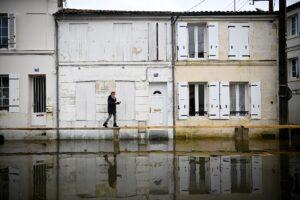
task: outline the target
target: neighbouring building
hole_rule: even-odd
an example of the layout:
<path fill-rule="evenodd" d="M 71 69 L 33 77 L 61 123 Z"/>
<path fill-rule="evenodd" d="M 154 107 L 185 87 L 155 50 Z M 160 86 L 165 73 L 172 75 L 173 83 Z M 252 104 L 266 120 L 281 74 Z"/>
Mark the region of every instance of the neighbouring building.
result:
<path fill-rule="evenodd" d="M 13 128 L 20 127 L 55 127 L 56 90 L 55 47 L 55 21 L 53 15 L 57 10 L 57 0 L 0 0 L 0 97 L 0 127 L 9 127 Z M 4 134 L 7 139 L 26 138 L 30 138 L 30 135 L 24 134 L 20 130 L 15 134 L 5 131 Z"/>
<path fill-rule="evenodd" d="M 265 125 L 278 123 L 278 71 L 277 54 L 278 38 L 277 34 L 278 30 L 277 13 L 267 12 L 196 12 L 194 13 L 183 13 L 178 20 L 177 27 L 177 61 L 175 65 L 175 81 L 177 85 L 178 98 L 177 99 L 178 108 L 177 125 L 235 125 L 240 124 Z M 216 129 L 205 129 L 197 130 L 194 136 L 201 132 L 202 133 L 224 136 L 230 135 L 234 132 L 232 128 L 220 128 Z M 250 137 L 254 133 L 266 133 L 272 131 L 277 132 L 269 129 L 250 129 Z M 188 131 L 183 129 L 182 131 L 176 131 L 177 136 L 185 136 Z"/>
<path fill-rule="evenodd" d="M 288 85 L 292 92 L 292 97 L 289 101 L 289 124 L 300 124 L 300 63 L 299 65 L 300 54 L 300 2 L 294 4 L 287 7 L 287 57 Z"/>
<path fill-rule="evenodd" d="M 171 62 L 171 25 L 169 12 L 148 12 L 87 10 L 63 9 L 55 14 L 58 25 L 59 94 L 59 104 L 60 110 L 59 117 L 60 127 L 101 127 L 107 116 L 107 98 L 112 91 L 116 91 L 116 95 L 121 104 L 117 106 L 117 117 L 119 126 L 136 126 L 141 125 L 164 126 L 173 124 L 172 105 L 172 88 L 173 84 Z M 112 135 L 112 130 L 103 131 L 60 131 L 61 138 L 72 138 L 76 134 L 86 138 L 90 137 L 107 138 Z M 153 131 L 141 137 L 151 137 L 157 135 L 173 138 L 172 130 L 167 131 L 161 130 L 157 132 Z M 123 138 L 137 138 L 139 130 L 121 130 Z"/>

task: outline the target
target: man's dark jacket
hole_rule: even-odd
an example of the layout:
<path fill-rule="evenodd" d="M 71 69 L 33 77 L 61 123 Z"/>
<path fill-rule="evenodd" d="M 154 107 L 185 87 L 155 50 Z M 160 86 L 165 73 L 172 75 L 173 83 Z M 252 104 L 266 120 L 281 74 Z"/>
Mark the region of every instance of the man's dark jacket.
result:
<path fill-rule="evenodd" d="M 107 103 L 108 101 L 108 113 L 111 114 L 116 114 L 116 104 L 118 104 L 116 98 L 115 99 L 110 95 L 108 98 Z"/>

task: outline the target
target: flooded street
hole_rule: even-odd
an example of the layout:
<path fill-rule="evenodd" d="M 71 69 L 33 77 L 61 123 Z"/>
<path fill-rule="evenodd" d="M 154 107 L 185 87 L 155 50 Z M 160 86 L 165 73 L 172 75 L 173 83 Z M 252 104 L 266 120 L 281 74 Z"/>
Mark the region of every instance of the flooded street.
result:
<path fill-rule="evenodd" d="M 300 199 L 300 152 L 288 149 L 281 149 L 278 140 L 250 140 L 248 144 L 236 144 L 234 140 L 228 139 L 204 139 L 206 140 L 182 141 L 122 141 L 117 145 L 112 141 L 97 141 L 93 140 L 34 142 L 9 141 L 0 146 L 0 199 L 133 199 L 257 199 Z"/>

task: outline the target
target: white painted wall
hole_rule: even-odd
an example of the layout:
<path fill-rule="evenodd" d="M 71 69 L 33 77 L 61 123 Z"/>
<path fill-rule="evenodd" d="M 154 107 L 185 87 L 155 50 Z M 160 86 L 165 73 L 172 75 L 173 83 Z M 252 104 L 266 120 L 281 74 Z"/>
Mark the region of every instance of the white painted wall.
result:
<path fill-rule="evenodd" d="M 111 91 L 117 91 L 116 97 L 121 104 L 117 110 L 119 113 L 118 124 L 122 126 L 129 125 L 138 125 L 139 121 L 145 122 L 149 125 L 149 112 L 150 108 L 149 85 L 152 82 L 163 82 L 167 84 L 167 125 L 172 125 L 172 88 L 171 65 L 170 61 L 171 53 L 171 44 L 170 23 L 167 21 L 156 21 L 128 19 L 124 20 L 110 18 L 106 19 L 97 18 L 97 19 L 74 20 L 65 19 L 59 21 L 59 59 L 60 81 L 59 85 L 60 101 L 60 121 L 62 127 L 102 126 L 107 116 L 107 99 Z M 82 82 L 91 82 L 95 83 L 95 92 L 96 116 L 94 120 L 80 120 L 76 119 L 76 85 Z M 121 137 L 130 138 L 134 138 L 138 137 L 137 130 L 121 131 Z M 112 131 L 102 132 L 100 138 L 111 137 Z M 133 102 L 133 105 L 125 105 L 127 98 L 123 95 L 128 95 Z M 71 132 L 64 131 L 61 137 L 73 137 Z M 80 134 L 80 137 L 85 137 L 87 133 L 84 130 L 84 134 Z M 126 111 L 123 109 L 132 109 L 132 111 Z M 168 137 L 172 137 L 171 131 Z M 126 85 L 130 86 L 127 91 Z M 125 91 L 119 91 L 123 88 Z M 157 32 L 158 38 L 155 37 Z"/>
<path fill-rule="evenodd" d="M 54 18 L 52 14 L 57 11 L 57 0 L 0 0 L 0 13 L 14 13 L 16 17 L 16 50 L 0 49 L 0 74 L 7 74 L 12 73 L 20 75 L 20 110 L 16 113 L 10 113 L 6 111 L 0 111 L 0 127 L 31 127 L 31 115 L 30 90 L 31 88 L 29 78 L 30 75 L 41 74 L 46 75 L 46 105 L 48 109 L 46 126 L 55 127 L 55 102 L 56 98 L 55 69 L 55 27 Z M 25 136 L 20 133 L 12 134 L 4 133 L 6 138 L 21 138 Z M 34 70 L 38 68 L 38 72 Z"/>

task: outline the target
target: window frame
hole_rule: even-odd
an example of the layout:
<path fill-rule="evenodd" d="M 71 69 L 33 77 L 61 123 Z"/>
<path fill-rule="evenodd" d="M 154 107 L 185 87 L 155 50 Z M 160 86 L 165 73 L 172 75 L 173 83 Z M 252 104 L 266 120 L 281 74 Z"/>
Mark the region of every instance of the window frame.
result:
<path fill-rule="evenodd" d="M 5 111 L 9 112 L 9 75 L 7 74 L 0 74 L 0 88 L 1 92 L 0 94 L 4 94 L 3 90 L 6 89 L 8 90 L 8 96 L 7 98 L 2 98 L 4 97 L 0 96 L 0 113 L 1 111 Z M 7 78 L 7 86 L 4 87 L 3 84 L 3 78 Z M 2 102 L 4 102 L 4 99 L 7 99 L 7 105 L 6 105 Z"/>
<path fill-rule="evenodd" d="M 300 77 L 300 70 L 299 61 L 298 57 L 296 57 L 288 59 L 289 63 L 290 73 L 290 78 L 293 79 L 299 79 Z M 293 69 L 294 65 L 293 66 L 293 61 L 296 61 L 296 64 L 295 68 L 296 66 L 296 70 L 295 73 L 296 71 L 296 76 L 293 75 L 294 71 Z"/>
<path fill-rule="evenodd" d="M 194 106 L 195 114 L 193 115 L 191 115 L 190 109 L 191 103 L 190 105 L 191 98 L 189 94 L 188 100 L 189 102 L 188 109 L 189 117 L 204 117 L 208 116 L 208 105 L 207 105 L 209 100 L 208 97 L 208 88 L 207 90 L 208 83 L 206 82 L 188 82 L 189 92 L 190 93 L 190 87 L 191 85 L 194 86 Z M 204 114 L 202 115 L 200 115 L 199 100 L 199 85 L 203 85 L 204 92 L 203 97 L 204 95 Z M 198 86 L 198 94 L 196 97 L 195 92 L 196 94 L 195 90 L 197 84 Z M 198 105 L 196 105 L 196 102 L 198 102 Z M 197 109 L 198 106 L 198 111 Z"/>
<path fill-rule="evenodd" d="M 9 47 L 9 18 L 8 13 L 0 13 L 0 50 L 7 50 Z M 2 29 L 3 29 L 5 28 L 7 29 L 6 33 L 7 31 L 7 37 L 6 35 L 7 41 L 7 43 L 4 47 L 4 45 L 2 46 L 1 44 L 2 38 L 5 38 L 5 36 L 2 36 Z M 3 26 L 2 28 L 2 21 L 3 19 L 1 18 L 6 18 L 7 22 L 6 21 L 7 26 L 5 27 Z"/>
<path fill-rule="evenodd" d="M 299 21 L 298 16 L 298 14 L 294 14 L 288 17 L 289 21 L 288 19 L 289 24 L 288 22 L 289 29 L 288 27 L 289 36 L 294 36 L 298 35 L 298 27 L 299 29 L 298 24 L 298 19 Z M 293 33 L 293 19 L 295 19 L 295 33 Z"/>
<path fill-rule="evenodd" d="M 207 28 L 207 23 L 205 22 L 201 23 L 187 23 L 187 48 L 188 50 L 187 55 L 187 59 L 190 60 L 204 60 L 208 58 L 207 51 L 207 43 L 208 45 L 207 36 L 208 35 Z M 189 31 L 189 27 L 194 27 L 194 43 L 195 53 L 195 57 L 190 57 L 190 40 Z M 198 39 L 199 33 L 199 27 L 203 27 L 204 31 L 203 32 L 203 57 L 198 57 L 198 53 L 199 53 L 198 45 L 199 37 Z"/>
<path fill-rule="evenodd" d="M 249 83 L 247 82 L 230 82 L 229 85 L 229 92 L 230 104 L 230 108 L 229 113 L 230 117 L 246 117 L 250 116 L 250 98 Z M 239 96 L 240 90 L 240 85 L 244 85 L 246 87 L 244 88 L 245 92 L 244 98 L 245 104 L 245 110 L 243 111 L 240 110 L 240 94 Z M 231 108 L 233 107 L 231 106 L 232 100 L 231 89 L 232 85 L 235 85 L 235 108 L 234 112 Z"/>

